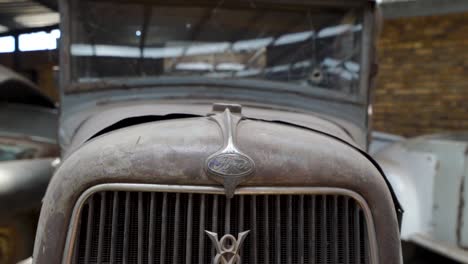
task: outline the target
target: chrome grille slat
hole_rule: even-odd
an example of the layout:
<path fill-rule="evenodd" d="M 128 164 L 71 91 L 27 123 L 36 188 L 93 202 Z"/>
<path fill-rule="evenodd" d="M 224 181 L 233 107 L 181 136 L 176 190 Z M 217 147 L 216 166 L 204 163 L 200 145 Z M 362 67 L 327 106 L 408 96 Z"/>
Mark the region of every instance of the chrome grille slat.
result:
<path fill-rule="evenodd" d="M 167 193 L 164 193 L 163 196 L 162 215 L 161 234 L 161 240 L 159 241 L 166 241 L 167 227 Z M 166 257 L 166 243 L 160 243 L 161 248 L 160 251 L 160 261 L 161 263 L 165 263 Z"/>
<path fill-rule="evenodd" d="M 332 234 L 332 263 L 338 263 L 338 236 L 337 231 L 338 233 L 338 228 L 336 228 L 338 225 L 337 221 L 338 219 L 338 198 L 337 196 L 333 196 L 332 215 L 332 226 L 335 228 L 331 228 Z"/>
<path fill-rule="evenodd" d="M 216 233 L 217 232 L 218 232 L 217 228 L 218 218 L 218 196 L 214 196 L 213 199 L 213 203 L 212 222 L 212 230 L 209 230 Z M 216 255 L 214 245 L 211 245 L 211 252 L 210 259 L 211 259 Z"/>
<path fill-rule="evenodd" d="M 231 220 L 230 216 L 231 210 L 231 200 L 229 199 L 226 200 L 225 211 L 225 231 L 223 231 L 227 234 L 231 233 L 230 232 L 230 228 Z"/>
<path fill-rule="evenodd" d="M 355 263 L 361 263 L 360 244 L 360 234 L 359 217 L 360 219 L 359 212 L 359 208 L 354 208 L 354 233 L 355 243 L 354 241 L 355 249 Z"/>
<path fill-rule="evenodd" d="M 211 194 L 148 192 L 109 192 L 96 193 L 88 198 L 83 207 L 77 222 L 79 226 L 75 240 L 73 262 L 78 264 L 87 263 L 139 263 L 143 264 L 164 263 L 211 263 L 217 252 L 204 230 L 218 233 L 218 240 L 228 233 L 237 238 L 239 232 L 250 230 L 241 249 L 242 263 L 283 263 L 300 264 L 304 263 L 325 264 L 337 263 L 342 264 L 370 264 L 369 235 L 363 209 L 353 198 L 337 195 L 263 195 L 238 195 L 229 201 L 224 195 Z"/>
<path fill-rule="evenodd" d="M 315 236 L 316 216 L 315 211 L 316 205 L 315 200 L 315 196 L 312 196 L 310 200 L 309 211 L 309 219 L 310 223 L 309 232 L 309 263 L 311 264 L 315 264 L 316 262 L 316 256 L 315 252 L 316 246 L 316 234 Z"/>
<path fill-rule="evenodd" d="M 343 221 L 344 243 L 344 247 L 343 245 L 344 251 L 344 264 L 348 264 L 350 263 L 349 260 L 349 229 L 348 231 L 349 225 L 349 199 L 350 198 L 346 197 L 343 199 L 345 200 L 344 205 L 344 216 L 342 220 Z"/>
<path fill-rule="evenodd" d="M 204 245 L 205 236 L 203 235 L 205 230 L 205 213 L 206 199 L 204 194 L 202 194 L 200 198 L 201 199 L 200 204 L 200 217 L 199 238 L 198 263 L 201 264 L 207 263 L 205 261 L 205 243 Z"/>
<path fill-rule="evenodd" d="M 88 264 L 90 260 L 91 249 L 92 237 L 93 233 L 92 235 L 93 227 L 92 229 L 93 224 L 94 212 L 94 197 L 91 197 L 89 203 L 89 207 L 87 221 L 86 241 L 85 252 L 85 259 L 84 264 Z"/>
<path fill-rule="evenodd" d="M 244 219 L 245 221 L 244 214 L 244 196 L 240 196 L 239 198 L 239 202 L 238 219 L 238 228 L 239 232 L 245 231 L 244 226 Z M 239 250 L 240 255 L 243 256 L 243 251 L 241 247 Z M 244 259 L 241 259 L 241 263 L 242 261 Z M 239 264 L 241 264 L 240 262 Z"/>
<path fill-rule="evenodd" d="M 181 226 L 180 225 L 180 193 L 177 193 L 176 195 L 175 210 L 175 214 L 174 218 L 175 220 L 174 224 L 173 247 L 172 245 L 173 249 L 172 263 L 180 263 L 178 260 L 179 254 L 178 256 L 179 244 L 179 230 Z"/>
<path fill-rule="evenodd" d="M 192 232 L 193 218 L 193 194 L 189 194 L 188 200 L 187 217 L 186 225 L 187 227 L 185 249 L 186 247 L 185 262 L 186 264 L 190 264 L 192 261 Z"/>
<path fill-rule="evenodd" d="M 98 242 L 98 246 L 97 251 L 98 249 L 97 259 L 97 263 L 100 264 L 102 260 L 103 248 L 104 231 L 105 217 L 106 209 L 105 211 L 106 193 L 101 193 L 100 211 L 99 226 Z"/>
<path fill-rule="evenodd" d="M 128 263 L 128 258 L 129 238 L 130 218 L 130 192 L 126 192 L 125 203 L 125 210 L 124 231 L 123 250 L 123 262 L 124 264 Z"/>
<path fill-rule="evenodd" d="M 138 193 L 138 251 L 137 255 L 138 253 L 137 261 L 138 259 L 138 264 L 143 264 L 143 231 L 144 233 L 143 226 L 143 220 L 144 222 L 143 215 L 143 193 L 139 192 L 141 193 Z"/>
<path fill-rule="evenodd" d="M 304 262 L 304 232 L 303 234 L 304 228 L 304 197 L 302 194 L 299 198 L 299 222 L 297 235 L 298 237 L 298 250 L 299 264 L 303 264 Z"/>
<path fill-rule="evenodd" d="M 269 233 L 269 223 L 268 218 L 269 220 L 268 214 L 269 216 L 269 210 L 268 205 L 269 207 L 268 200 L 268 196 L 265 196 L 263 205 L 264 207 L 264 216 L 263 220 L 264 228 L 263 226 L 264 235 L 263 233 L 264 261 L 266 263 L 270 263 L 269 258 L 269 248 L 270 244 Z"/>
<path fill-rule="evenodd" d="M 275 221 L 275 241 L 281 241 L 281 213 L 280 215 L 281 209 L 280 196 L 276 196 L 275 200 L 276 204 Z M 275 250 L 276 264 L 281 264 L 281 244 L 276 242 L 275 246 Z"/>
<path fill-rule="evenodd" d="M 239 231 L 244 231 L 244 196 L 240 196 L 239 201 L 240 199 L 239 206 L 239 217 L 238 221 L 239 225 Z"/>
<path fill-rule="evenodd" d="M 149 222 L 148 243 L 148 264 L 152 264 L 154 263 L 154 259 L 155 239 L 155 207 L 156 203 L 155 198 L 155 193 L 151 193 L 150 198 L 150 207 Z"/>
<path fill-rule="evenodd" d="M 327 200 L 325 196 L 321 196 L 321 213 L 322 217 L 321 222 L 321 227 L 320 231 L 321 235 L 320 237 L 321 241 L 321 250 L 320 259 L 322 263 L 328 263 L 328 259 L 327 248 L 328 244 L 327 235 L 328 231 L 327 218 Z"/>
<path fill-rule="evenodd" d="M 287 220 L 287 263 L 292 263 L 292 197 L 293 196 L 289 195 L 287 197 L 288 204 L 287 209 L 288 207 Z"/>
<path fill-rule="evenodd" d="M 117 226 L 118 216 L 118 209 L 119 211 L 118 202 L 118 192 L 113 192 L 113 203 L 112 215 L 111 240 L 110 257 L 110 261 L 111 263 L 115 263 L 116 257 L 116 252 L 117 246 L 116 248 L 117 238 L 117 232 L 118 224 Z"/>
<path fill-rule="evenodd" d="M 256 198 L 257 198 L 254 194 L 251 198 L 251 202 L 250 206 L 251 210 L 251 219 L 250 224 L 251 222 L 251 228 L 250 232 L 252 237 L 252 246 L 251 259 L 251 263 L 256 264 L 257 264 L 257 257 L 258 251 L 257 247 L 258 243 L 257 236 L 257 211 Z"/>

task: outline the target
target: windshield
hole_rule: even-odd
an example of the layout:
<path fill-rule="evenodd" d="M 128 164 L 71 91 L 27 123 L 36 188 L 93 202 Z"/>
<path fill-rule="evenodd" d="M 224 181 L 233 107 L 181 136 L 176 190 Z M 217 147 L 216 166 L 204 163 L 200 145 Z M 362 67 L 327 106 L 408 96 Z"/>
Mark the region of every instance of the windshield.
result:
<path fill-rule="evenodd" d="M 361 9 L 321 8 L 314 6 L 268 6 L 251 3 L 245 5 L 237 4 L 233 6 L 223 0 L 211 5 L 184 5 L 156 4 L 149 1 L 97 1 L 81 0 L 72 2 L 70 44 L 71 66 L 71 78 L 74 85 L 67 87 L 67 91 L 78 91 L 84 87 L 93 87 L 85 84 L 120 80 L 125 83 L 131 80 L 146 78 L 175 77 L 181 79 L 189 77 L 230 80 L 244 79 L 294 85 L 313 90 L 326 90 L 348 95 L 359 95 L 361 61 L 362 23 L 363 12 Z"/>

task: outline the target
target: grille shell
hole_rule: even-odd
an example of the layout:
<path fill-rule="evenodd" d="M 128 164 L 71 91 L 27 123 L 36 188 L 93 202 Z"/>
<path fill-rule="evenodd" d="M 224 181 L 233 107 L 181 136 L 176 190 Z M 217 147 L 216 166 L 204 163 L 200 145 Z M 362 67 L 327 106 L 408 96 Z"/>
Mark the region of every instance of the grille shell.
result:
<path fill-rule="evenodd" d="M 366 206 L 348 191 L 326 190 L 289 194 L 295 188 L 284 188 L 276 194 L 253 194 L 246 192 L 229 200 L 222 194 L 172 192 L 138 191 L 138 187 L 117 192 L 115 188 L 111 191 L 100 191 L 89 194 L 78 207 L 82 210 L 76 210 L 76 232 L 71 241 L 74 245 L 72 263 L 210 263 L 215 254 L 212 243 L 203 231 L 207 230 L 219 233 L 219 238 L 228 233 L 235 236 L 242 231 L 251 230 L 243 245 L 241 254 L 243 263 L 373 263 L 375 251 L 372 250 L 373 230 Z M 260 188 L 257 191 L 266 192 Z M 161 239 L 167 243 L 160 243 Z"/>

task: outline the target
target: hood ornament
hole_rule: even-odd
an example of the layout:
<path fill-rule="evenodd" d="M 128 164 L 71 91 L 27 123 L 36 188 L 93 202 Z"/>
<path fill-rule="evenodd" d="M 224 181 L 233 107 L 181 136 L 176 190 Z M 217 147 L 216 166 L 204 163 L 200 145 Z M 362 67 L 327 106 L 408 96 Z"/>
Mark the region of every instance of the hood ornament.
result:
<path fill-rule="evenodd" d="M 224 186 L 226 195 L 228 198 L 232 198 L 234 194 L 236 186 L 245 181 L 251 176 L 252 176 L 255 169 L 255 163 L 251 158 L 239 150 L 236 146 L 236 130 L 238 124 L 242 118 L 241 113 L 241 105 L 214 104 L 213 111 L 217 112 L 221 112 L 210 117 L 213 121 L 217 122 L 221 129 L 223 136 L 224 143 L 221 149 L 207 158 L 205 166 L 207 175 Z"/>
<path fill-rule="evenodd" d="M 246 231 L 239 233 L 237 239 L 233 236 L 229 234 L 224 235 L 219 241 L 218 238 L 218 234 L 213 232 L 207 231 L 205 231 L 213 243 L 215 247 L 217 254 L 214 258 L 213 264 L 241 264 L 241 258 L 239 252 L 242 244 L 250 231 Z"/>

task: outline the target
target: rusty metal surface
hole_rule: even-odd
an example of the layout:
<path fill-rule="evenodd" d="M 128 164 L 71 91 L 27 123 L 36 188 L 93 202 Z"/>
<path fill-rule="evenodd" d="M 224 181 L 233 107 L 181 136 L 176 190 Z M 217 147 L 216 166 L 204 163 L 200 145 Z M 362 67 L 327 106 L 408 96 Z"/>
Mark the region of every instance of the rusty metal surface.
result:
<path fill-rule="evenodd" d="M 60 263 L 73 207 L 79 196 L 89 187 L 103 183 L 133 183 L 212 186 L 217 184 L 204 173 L 204 165 L 207 157 L 222 147 L 223 143 L 222 134 L 217 124 L 205 117 L 147 123 L 115 131 L 94 139 L 84 145 L 68 156 L 51 181 L 44 202 L 37 234 L 34 255 L 34 263 Z M 238 124 L 237 137 L 238 148 L 255 161 L 256 171 L 252 178 L 240 186 L 325 187 L 342 188 L 354 191 L 363 197 L 369 205 L 375 226 L 379 255 L 379 264 L 398 263 L 401 256 L 397 219 L 392 196 L 382 175 L 370 160 L 356 149 L 332 137 L 306 129 L 264 121 L 244 120 Z"/>
<path fill-rule="evenodd" d="M 90 106 L 86 104 L 76 109 L 77 113 L 62 121 L 60 131 L 60 141 L 63 152 L 63 156 L 67 156 L 92 137 L 104 129 L 125 119 L 144 116 L 162 117 L 172 114 L 188 114 L 198 116 L 204 116 L 212 111 L 212 104 L 207 102 L 199 103 L 176 101 L 129 101 L 95 106 Z M 247 118 L 282 122 L 305 127 L 335 136 L 349 143 L 362 149 L 366 149 L 366 136 L 365 129 L 353 123 L 316 113 L 307 113 L 287 111 L 265 107 L 251 107 L 243 105 L 242 109 L 243 115 Z"/>

